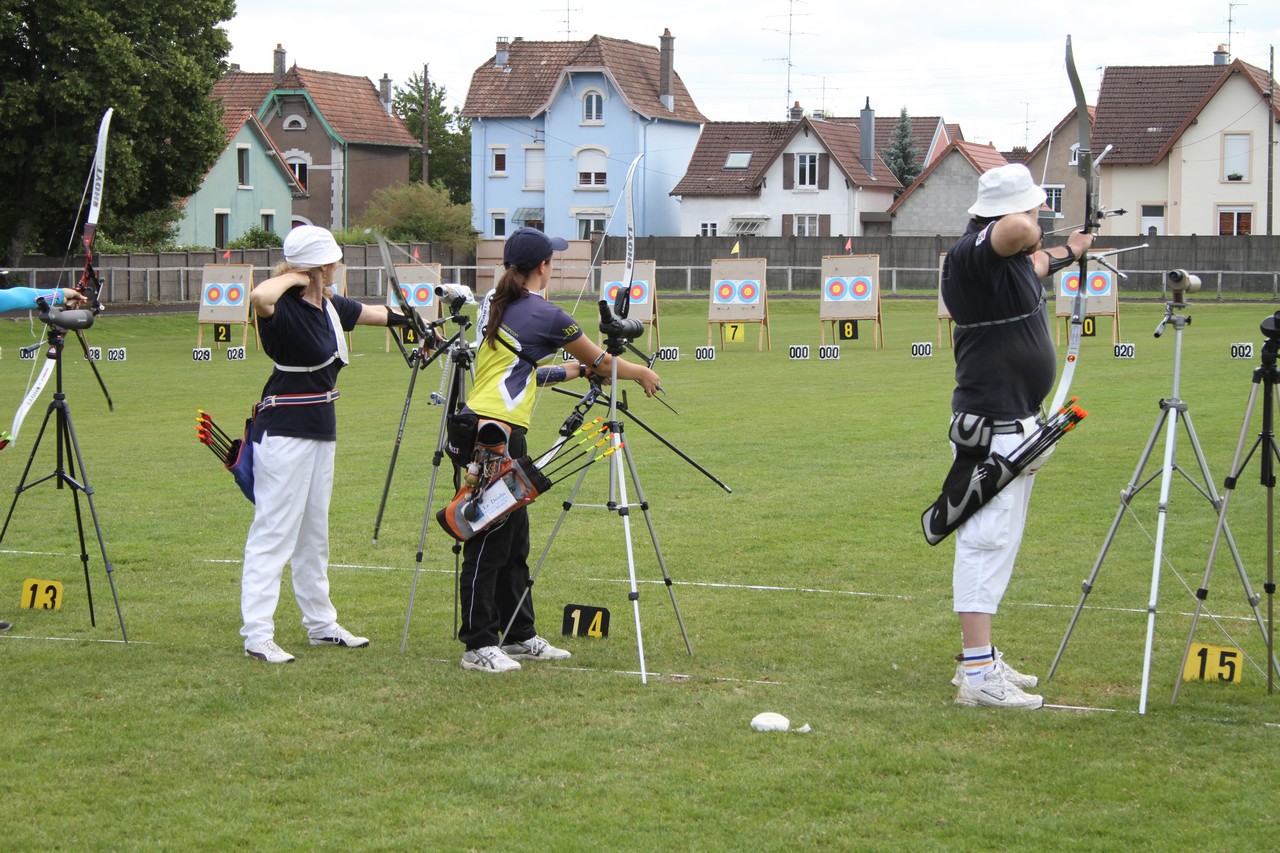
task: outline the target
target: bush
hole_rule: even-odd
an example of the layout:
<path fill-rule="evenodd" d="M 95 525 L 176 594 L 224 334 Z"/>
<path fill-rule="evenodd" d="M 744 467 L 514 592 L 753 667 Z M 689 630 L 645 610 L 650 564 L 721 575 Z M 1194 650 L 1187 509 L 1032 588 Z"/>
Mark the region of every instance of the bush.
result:
<path fill-rule="evenodd" d="M 256 225 L 250 227 L 243 235 L 228 242 L 227 248 L 236 250 L 249 249 L 276 248 L 281 247 L 283 243 L 282 238 L 274 232 Z"/>
<path fill-rule="evenodd" d="M 363 216 L 363 225 L 376 229 L 393 241 L 431 242 L 457 250 L 466 250 L 472 246 L 474 239 L 471 227 L 471 213 L 469 205 L 452 204 L 447 191 L 441 187 L 419 184 L 395 185 L 375 192 Z"/>

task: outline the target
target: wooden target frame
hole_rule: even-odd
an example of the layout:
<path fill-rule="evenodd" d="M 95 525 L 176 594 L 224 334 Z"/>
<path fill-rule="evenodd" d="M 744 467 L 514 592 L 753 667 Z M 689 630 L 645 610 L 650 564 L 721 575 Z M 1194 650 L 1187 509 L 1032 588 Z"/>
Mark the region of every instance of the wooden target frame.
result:
<path fill-rule="evenodd" d="M 831 322 L 834 338 L 837 323 L 848 320 L 870 320 L 874 322 L 873 340 L 876 350 L 884 346 L 879 275 L 879 254 L 824 256 L 822 260 L 822 287 L 820 297 L 820 343 L 825 344 L 826 323 Z"/>
<path fill-rule="evenodd" d="M 656 337 L 657 345 L 661 346 L 656 284 L 656 260 L 634 261 L 631 296 L 628 318 L 637 320 L 649 327 L 646 348 L 652 349 Z M 613 305 L 616 297 L 616 290 L 625 274 L 626 265 L 624 261 L 605 261 L 600 265 L 601 275 L 600 298 Z"/>
<path fill-rule="evenodd" d="M 712 344 L 714 327 L 719 325 L 721 349 L 725 344 L 724 327 L 729 324 L 760 324 L 758 350 L 763 350 L 766 338 L 771 351 L 771 332 L 769 326 L 766 274 L 768 261 L 763 258 L 719 258 L 711 261 L 708 325 L 708 344 Z"/>
<path fill-rule="evenodd" d="M 239 325 L 243 327 L 241 347 L 246 346 L 248 332 L 251 325 L 250 296 L 254 285 L 253 278 L 254 267 L 250 264 L 208 264 L 203 267 L 198 314 L 197 348 L 202 347 L 204 325 Z M 227 340 L 219 341 L 215 333 L 215 344 L 231 344 L 229 333 Z M 255 343 L 259 335 L 254 324 Z"/>
<path fill-rule="evenodd" d="M 1120 343 L 1120 327 L 1118 294 L 1120 278 L 1116 273 L 1104 267 L 1088 271 L 1089 288 L 1086 303 L 1086 319 L 1092 317 L 1111 317 L 1113 321 L 1112 345 Z M 1075 290 L 1068 289 L 1071 282 L 1079 280 L 1079 269 L 1062 270 L 1054 276 L 1054 308 L 1057 345 L 1061 345 L 1063 328 L 1069 329 Z M 1112 250 L 1097 248 L 1089 251 L 1104 253 Z M 1058 324 L 1055 319 L 1063 319 L 1064 323 Z"/>
<path fill-rule="evenodd" d="M 441 263 L 394 264 L 396 278 L 407 301 L 413 309 L 425 322 L 430 323 L 440 317 L 441 300 L 435 293 L 434 288 L 443 283 Z M 386 304 L 388 308 L 400 309 L 400 305 L 393 292 L 388 289 Z M 390 352 L 392 330 L 388 326 L 385 336 L 385 351 Z"/>
<path fill-rule="evenodd" d="M 943 329 L 945 324 L 947 331 L 947 343 L 954 348 L 954 321 L 942 297 L 943 268 L 947 254 L 942 252 L 939 256 L 938 269 L 938 291 L 937 306 L 938 328 L 938 343 L 941 348 L 943 341 Z"/>

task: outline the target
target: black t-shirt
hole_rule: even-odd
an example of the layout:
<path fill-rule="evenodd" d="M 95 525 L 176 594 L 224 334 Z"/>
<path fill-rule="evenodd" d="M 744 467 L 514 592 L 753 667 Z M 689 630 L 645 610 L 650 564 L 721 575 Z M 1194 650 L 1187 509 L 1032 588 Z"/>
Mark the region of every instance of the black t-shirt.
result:
<path fill-rule="evenodd" d="M 983 226 L 971 220 L 965 235 L 950 249 L 944 262 L 941 289 L 943 299 L 957 327 L 955 333 L 956 386 L 952 401 L 953 409 L 1004 419 L 1026 418 L 1035 414 L 1051 389 L 1056 372 L 1056 353 L 1050 333 L 1043 291 L 1029 256 L 1002 257 L 990 246 L 989 236 L 993 223 Z M 1001 320 L 1012 321 L 961 329 L 961 327 Z"/>
<path fill-rule="evenodd" d="M 306 367 L 321 364 L 335 355 L 337 348 L 337 334 L 354 328 L 362 310 L 361 303 L 336 295 L 329 298 L 338 315 L 343 330 L 334 330 L 328 312 L 304 301 L 301 288 L 293 288 L 279 298 L 271 318 L 259 318 L 258 327 L 264 351 L 276 364 Z M 252 439 L 259 442 L 264 433 L 317 440 L 336 440 L 336 415 L 334 402 L 295 406 L 276 406 L 264 410 L 256 416 Z M 322 393 L 333 389 L 344 362 L 336 358 L 320 370 L 308 372 L 273 370 L 263 389 L 263 398 L 273 395 Z"/>

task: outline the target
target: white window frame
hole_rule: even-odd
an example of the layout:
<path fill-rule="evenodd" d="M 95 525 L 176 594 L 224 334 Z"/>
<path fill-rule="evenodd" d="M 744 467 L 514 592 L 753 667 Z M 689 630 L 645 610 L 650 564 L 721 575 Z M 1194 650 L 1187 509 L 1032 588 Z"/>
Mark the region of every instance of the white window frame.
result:
<path fill-rule="evenodd" d="M 705 237 L 713 237 L 718 236 L 718 222 L 714 221 L 705 221 L 700 223 L 699 228 L 699 235 Z"/>
<path fill-rule="evenodd" d="M 1252 135 L 1248 132 L 1224 132 L 1222 136 L 1222 173 L 1219 181 L 1234 183 L 1246 183 L 1252 181 L 1251 174 Z M 1235 174 L 1241 175 L 1240 180 L 1232 180 L 1229 176 Z"/>
<path fill-rule="evenodd" d="M 588 89 L 583 92 L 581 99 L 582 106 L 581 125 L 588 126 L 598 126 L 604 124 L 604 106 L 606 98 L 603 92 L 598 89 Z"/>
<path fill-rule="evenodd" d="M 545 146 L 541 144 L 523 145 L 525 164 L 524 189 L 531 191 L 541 191 L 545 189 Z"/>
<path fill-rule="evenodd" d="M 795 158 L 795 180 L 794 185 L 797 190 L 817 190 L 819 186 L 820 154 L 816 153 L 796 153 Z"/>
<path fill-rule="evenodd" d="M 575 188 L 579 190 L 594 191 L 608 191 L 608 173 L 607 169 L 609 155 L 608 151 L 602 148 L 593 146 L 584 146 L 574 151 L 576 180 Z M 598 166 L 602 168 L 583 168 Z"/>
<path fill-rule="evenodd" d="M 1250 217 L 1249 235 L 1253 235 L 1256 222 L 1256 210 L 1253 204 L 1222 204 L 1215 207 L 1215 231 L 1218 236 L 1242 236 L 1239 231 L 1239 215 L 1246 214 Z M 1223 234 L 1220 227 L 1221 223 L 1221 218 L 1224 213 L 1234 215 L 1235 227 L 1231 234 Z"/>
<path fill-rule="evenodd" d="M 1041 186 L 1046 191 L 1046 200 L 1045 204 L 1053 211 L 1053 218 L 1058 219 L 1064 218 L 1064 213 L 1062 208 L 1065 185 L 1061 184 L 1045 184 Z"/>
<path fill-rule="evenodd" d="M 238 189 L 252 189 L 251 162 L 251 146 L 247 144 L 236 144 Z"/>
<path fill-rule="evenodd" d="M 509 146 L 504 144 L 489 145 L 489 177 L 507 177 L 509 174 Z M 503 168 L 498 168 L 498 158 L 502 157 L 502 164 Z"/>
<path fill-rule="evenodd" d="M 290 114 L 283 119 L 282 126 L 283 130 L 288 131 L 305 131 L 308 126 L 305 118 L 298 114 Z"/>
<path fill-rule="evenodd" d="M 731 217 L 730 226 L 730 236 L 747 235 L 753 235 L 761 233 L 769 217 L 764 215 L 743 215 Z"/>
<path fill-rule="evenodd" d="M 801 237 L 810 236 L 808 237 L 819 236 L 820 228 L 820 214 L 793 214 L 793 236 Z"/>

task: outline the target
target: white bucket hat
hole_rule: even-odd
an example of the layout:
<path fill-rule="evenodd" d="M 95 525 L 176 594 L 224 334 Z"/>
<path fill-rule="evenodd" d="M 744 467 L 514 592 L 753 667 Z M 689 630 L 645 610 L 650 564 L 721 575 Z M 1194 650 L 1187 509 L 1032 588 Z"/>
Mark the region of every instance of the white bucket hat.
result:
<path fill-rule="evenodd" d="M 286 261 L 291 265 L 303 268 L 312 268 L 324 266 L 341 260 L 342 252 L 331 233 L 327 229 L 311 225 L 301 225 L 292 229 L 283 241 L 283 253 Z"/>
<path fill-rule="evenodd" d="M 977 200 L 968 211 L 971 215 L 988 218 L 1035 209 L 1043 205 L 1047 197 L 1045 191 L 1035 184 L 1033 177 L 1025 165 L 1016 163 L 992 169 L 980 175 Z"/>

